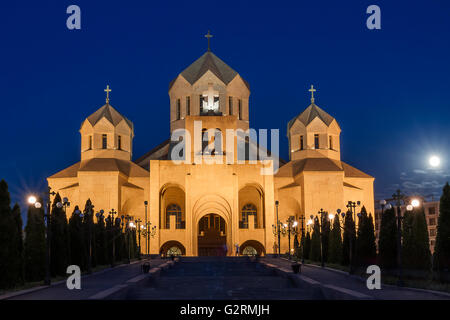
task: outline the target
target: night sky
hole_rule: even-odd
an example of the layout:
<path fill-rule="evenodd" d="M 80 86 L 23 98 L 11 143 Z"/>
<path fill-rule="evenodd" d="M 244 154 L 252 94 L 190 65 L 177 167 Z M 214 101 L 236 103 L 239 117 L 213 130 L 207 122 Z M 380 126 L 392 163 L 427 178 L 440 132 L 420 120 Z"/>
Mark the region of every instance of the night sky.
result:
<path fill-rule="evenodd" d="M 20 203 L 25 212 L 25 196 L 46 186 L 46 177 L 80 160 L 80 136 L 78 131 L 83 120 L 104 104 L 106 84 L 111 86 L 111 105 L 135 123 L 134 160 L 169 137 L 169 82 L 207 50 L 207 42 L 204 35 L 209 29 L 214 36 L 211 41 L 212 51 L 250 83 L 250 124 L 251 128 L 280 129 L 280 156 L 288 160 L 286 124 L 310 104 L 310 84 L 317 88 L 315 103 L 336 118 L 342 129 L 341 140 L 342 160 L 374 176 L 376 198 L 389 197 L 398 186 L 407 194 L 440 195 L 445 182 L 450 179 L 450 125 L 450 2 L 446 0 L 410 1 L 238 1 L 0 1 L 0 76 L 1 138 L 0 177 L 9 183 L 12 200 Z M 366 8 L 373 3 L 381 7 L 381 30 L 368 30 Z M 81 30 L 68 30 L 66 9 L 71 3 L 81 7 Z M 429 169 L 428 159 L 431 154 L 438 154 L 443 162 L 439 169 Z"/>

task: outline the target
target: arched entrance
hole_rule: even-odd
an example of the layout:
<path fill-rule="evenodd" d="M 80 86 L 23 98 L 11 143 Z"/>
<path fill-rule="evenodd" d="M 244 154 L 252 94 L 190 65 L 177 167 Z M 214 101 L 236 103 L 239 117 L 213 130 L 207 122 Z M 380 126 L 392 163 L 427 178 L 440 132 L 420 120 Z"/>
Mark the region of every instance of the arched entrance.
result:
<path fill-rule="evenodd" d="M 247 255 L 252 256 L 256 255 L 261 256 L 265 255 L 265 249 L 263 245 L 258 241 L 254 240 L 248 240 L 243 243 L 240 247 L 240 255 Z"/>
<path fill-rule="evenodd" d="M 186 250 L 185 248 L 180 242 L 171 240 L 173 241 L 168 241 L 161 246 L 160 253 L 163 257 L 168 257 L 174 255 L 172 256 L 184 255 L 186 254 Z"/>
<path fill-rule="evenodd" d="M 198 225 L 198 256 L 224 256 L 227 254 L 226 239 L 226 223 L 224 219 L 220 216 L 216 214 L 207 214 L 200 219 Z"/>

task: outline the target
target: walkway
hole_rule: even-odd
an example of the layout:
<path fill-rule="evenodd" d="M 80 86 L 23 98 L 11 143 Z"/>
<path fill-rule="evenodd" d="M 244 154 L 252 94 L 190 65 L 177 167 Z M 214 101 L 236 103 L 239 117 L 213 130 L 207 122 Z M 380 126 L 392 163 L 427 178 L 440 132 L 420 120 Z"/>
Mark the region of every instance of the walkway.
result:
<path fill-rule="evenodd" d="M 147 260 L 143 260 L 130 264 L 126 264 L 117 266 L 111 269 L 107 269 L 87 276 L 82 276 L 81 281 L 81 290 L 69 290 L 66 286 L 66 282 L 58 284 L 42 289 L 22 295 L 10 298 L 9 300 L 81 300 L 86 299 L 102 291 L 123 283 L 132 278 L 142 273 L 140 265 Z M 149 260 L 151 267 L 155 267 L 167 261 L 168 260 L 153 259 Z"/>
<path fill-rule="evenodd" d="M 356 277 L 346 274 L 348 273 L 332 271 L 315 266 L 307 265 L 303 265 L 301 274 L 322 284 L 335 286 L 337 287 L 351 290 L 370 296 L 375 299 L 386 300 L 435 300 L 439 299 L 444 300 L 450 300 L 450 295 L 440 294 L 423 291 L 419 289 L 414 289 L 402 288 L 394 286 L 388 286 L 381 284 L 381 290 L 369 290 L 366 285 L 366 282 Z M 282 258 L 264 258 L 260 259 L 274 265 L 289 269 L 291 269 L 291 262 Z"/>

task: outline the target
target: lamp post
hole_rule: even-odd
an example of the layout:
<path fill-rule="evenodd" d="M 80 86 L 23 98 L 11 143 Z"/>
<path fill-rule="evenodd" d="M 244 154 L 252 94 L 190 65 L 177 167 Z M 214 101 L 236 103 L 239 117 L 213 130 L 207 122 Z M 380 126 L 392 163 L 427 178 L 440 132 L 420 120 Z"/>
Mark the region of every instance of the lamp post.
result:
<path fill-rule="evenodd" d="M 301 221 L 301 245 L 302 259 L 301 261 L 303 265 L 304 263 L 304 247 L 305 235 L 304 230 L 305 232 L 304 225 L 305 216 L 304 215 L 299 218 Z"/>
<path fill-rule="evenodd" d="M 144 201 L 145 211 L 145 231 L 146 231 L 144 235 L 146 240 L 146 253 L 148 257 L 149 255 L 149 241 L 150 243 L 149 236 L 149 232 L 148 227 L 149 229 L 147 214 L 148 205 L 148 201 Z"/>
<path fill-rule="evenodd" d="M 355 202 L 351 201 L 348 201 L 348 203 L 346 206 L 350 211 L 352 215 L 354 226 L 355 224 L 355 235 L 351 234 L 350 243 L 350 273 L 351 275 L 354 271 L 354 259 L 356 259 L 357 238 L 356 235 L 356 207 L 359 207 L 361 203 L 360 201 Z M 353 247 L 353 239 L 355 243 Z M 358 222 L 358 226 L 359 228 L 359 224 Z M 345 224 L 345 219 L 344 222 Z"/>
<path fill-rule="evenodd" d="M 143 228 L 142 224 L 141 226 L 141 221 L 140 219 L 136 219 L 135 222 L 137 228 L 138 236 L 138 259 L 141 260 L 141 228 Z"/>
<path fill-rule="evenodd" d="M 291 260 L 291 244 L 290 239 L 291 233 L 296 236 L 297 232 L 296 232 L 295 228 L 297 225 L 297 220 L 296 222 L 294 216 L 290 216 L 285 224 L 283 224 L 283 228 L 282 232 L 283 236 L 285 236 L 287 232 L 288 238 L 288 259 Z"/>
<path fill-rule="evenodd" d="M 276 221 L 277 225 L 276 226 L 276 230 L 278 241 L 278 256 L 280 256 L 281 252 L 281 245 L 280 241 L 281 237 L 280 222 L 278 216 L 278 211 L 279 201 L 277 200 L 275 201 L 276 211 Z"/>
<path fill-rule="evenodd" d="M 45 272 L 44 285 L 51 285 L 50 265 L 50 261 L 51 257 L 50 255 L 51 223 L 51 196 L 55 196 L 57 194 L 48 187 L 48 190 L 45 195 L 47 203 L 47 212 L 44 211 L 44 216 L 46 228 L 46 245 Z M 35 206 L 38 209 L 42 207 L 42 203 L 38 202 L 36 196 L 30 196 L 28 199 L 28 203 Z M 60 204 L 60 208 L 64 205 L 58 202 Z"/>
<path fill-rule="evenodd" d="M 129 265 L 130 261 L 130 253 L 131 249 L 130 244 L 130 233 L 132 225 L 132 223 L 130 222 L 132 219 L 132 217 L 128 215 L 122 215 L 121 218 L 121 225 L 123 230 L 126 234 L 126 236 L 128 244 L 128 257 L 127 262 Z"/>
<path fill-rule="evenodd" d="M 133 234 L 133 229 L 135 229 L 135 224 L 133 222 L 129 222 L 128 225 L 128 257 L 128 263 L 130 263 L 131 246 L 131 242 L 130 238 Z"/>
<path fill-rule="evenodd" d="M 151 222 L 147 222 L 145 228 L 142 232 L 144 237 L 146 237 L 147 240 L 148 238 L 148 245 L 147 247 L 148 257 L 149 255 L 150 237 L 154 238 L 153 237 L 155 236 L 157 228 L 157 226 L 151 226 L 152 224 Z"/>
<path fill-rule="evenodd" d="M 111 235 L 112 243 L 112 252 L 111 267 L 114 267 L 115 263 L 115 222 L 114 215 L 119 213 L 113 209 L 111 209 L 111 210 L 109 213 L 110 216 L 109 216 L 111 224 L 111 228 L 112 236 Z"/>

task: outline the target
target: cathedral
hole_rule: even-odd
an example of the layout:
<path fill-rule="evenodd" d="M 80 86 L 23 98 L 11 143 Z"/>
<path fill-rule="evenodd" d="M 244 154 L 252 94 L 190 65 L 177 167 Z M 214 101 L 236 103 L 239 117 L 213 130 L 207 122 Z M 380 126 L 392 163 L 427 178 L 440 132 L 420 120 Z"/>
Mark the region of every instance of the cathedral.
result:
<path fill-rule="evenodd" d="M 249 127 L 250 85 L 238 73 L 209 50 L 184 70 L 169 84 L 170 112 L 170 138 L 133 161 L 134 124 L 109 103 L 109 87 L 105 90 L 107 95 L 106 104 L 85 119 L 81 125 L 81 161 L 47 178 L 49 186 L 82 210 L 88 198 L 95 204 L 95 211 L 104 210 L 105 215 L 112 211 L 118 212 L 117 216 L 128 215 L 140 220 L 141 227 L 151 232 L 141 233 L 141 252 L 153 254 L 180 254 L 188 256 L 223 255 L 248 254 L 273 254 L 279 250 L 285 254 L 293 245 L 293 235 L 289 239 L 284 231 L 279 244 L 276 231 L 277 217 L 282 230 L 290 222 L 297 221 L 291 225 L 300 234 L 302 226 L 322 209 L 334 214 L 339 209 L 345 212 L 348 201 L 357 202 L 369 212 L 374 213 L 373 177 L 341 161 L 340 146 L 340 126 L 334 118 L 315 104 L 313 86 L 310 91 L 312 96 L 310 105 L 287 123 L 287 135 L 289 142 L 289 161 L 283 160 L 249 132 L 257 132 Z"/>

